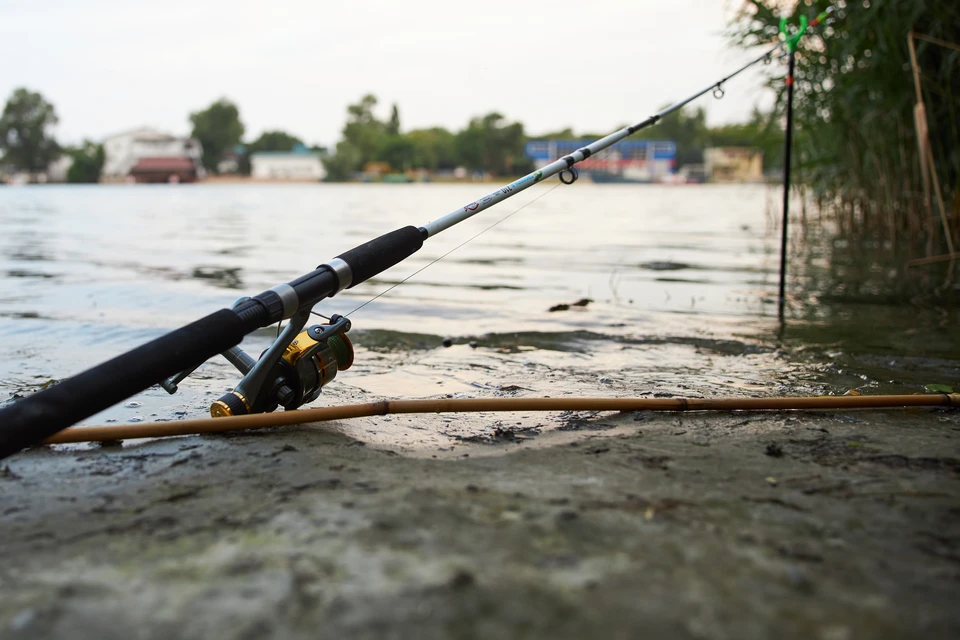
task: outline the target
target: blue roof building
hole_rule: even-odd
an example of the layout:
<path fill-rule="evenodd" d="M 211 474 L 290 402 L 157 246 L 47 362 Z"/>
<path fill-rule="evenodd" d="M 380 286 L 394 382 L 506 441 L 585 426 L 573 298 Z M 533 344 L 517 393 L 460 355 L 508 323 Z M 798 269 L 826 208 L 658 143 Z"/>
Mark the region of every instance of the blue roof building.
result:
<path fill-rule="evenodd" d="M 674 173 L 676 169 L 676 145 L 673 141 L 651 140 L 623 140 L 609 148 L 581 162 L 577 165 L 583 175 L 588 175 L 596 182 L 655 182 Z M 526 144 L 525 153 L 538 168 L 591 143 L 594 140 L 571 140 L 550 139 L 546 140 L 531 140 Z"/>

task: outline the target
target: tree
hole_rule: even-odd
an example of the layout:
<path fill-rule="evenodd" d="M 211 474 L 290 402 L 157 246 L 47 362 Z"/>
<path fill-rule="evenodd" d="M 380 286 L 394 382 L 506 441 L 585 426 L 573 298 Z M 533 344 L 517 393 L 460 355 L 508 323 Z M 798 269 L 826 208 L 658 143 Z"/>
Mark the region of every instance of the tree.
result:
<path fill-rule="evenodd" d="M 708 144 L 708 129 L 706 123 L 706 112 L 702 106 L 693 108 L 685 108 L 661 120 L 655 127 L 644 130 L 637 135 L 638 139 L 671 140 L 677 144 L 676 161 L 678 166 L 691 163 L 695 164 L 703 162 L 703 150 Z"/>
<path fill-rule="evenodd" d="M 266 151 L 290 151 L 299 146 L 304 146 L 303 141 L 297 137 L 282 131 L 277 130 L 264 132 L 253 142 L 247 145 L 247 149 L 251 152 Z"/>
<path fill-rule="evenodd" d="M 384 144 L 384 138 L 387 134 L 386 125 L 375 117 L 373 110 L 379 101 L 373 94 L 366 94 L 358 103 L 347 106 L 348 119 L 342 131 L 343 139 L 337 146 L 334 154 L 323 160 L 328 172 L 328 179 L 334 181 L 349 179 L 355 173 L 361 170 L 366 163 L 379 159 L 379 154 Z M 399 117 L 397 113 L 397 124 L 399 127 Z"/>
<path fill-rule="evenodd" d="M 262 133 L 256 140 L 246 146 L 240 161 L 239 173 L 250 174 L 250 156 L 254 153 L 265 151 L 291 151 L 299 146 L 304 146 L 303 141 L 297 137 L 282 131 L 276 130 Z"/>
<path fill-rule="evenodd" d="M 386 126 L 387 133 L 391 135 L 396 135 L 400 133 L 400 120 L 398 107 L 396 103 L 392 104 L 391 117 Z"/>
<path fill-rule="evenodd" d="M 405 171 L 413 167 L 414 155 L 414 145 L 412 141 L 408 136 L 400 134 L 394 134 L 385 138 L 381 147 L 378 153 L 378 159 L 389 164 L 396 171 Z"/>
<path fill-rule="evenodd" d="M 5 160 L 19 169 L 31 173 L 41 172 L 60 155 L 59 146 L 47 130 L 59 122 L 54 106 L 46 101 L 41 94 L 19 87 L 9 98 L 0 117 L 0 147 L 5 153 Z"/>
<path fill-rule="evenodd" d="M 222 97 L 205 110 L 191 113 L 189 119 L 193 126 L 192 136 L 200 142 L 202 147 L 202 161 L 205 168 L 211 172 L 216 172 L 219 161 L 223 152 L 239 144 L 244 132 L 244 126 L 240 120 L 238 108 L 232 102 Z"/>
<path fill-rule="evenodd" d="M 322 161 L 327 171 L 327 180 L 336 182 L 349 180 L 357 172 L 363 167 L 363 161 L 360 151 L 349 142 L 342 141 L 337 144 L 335 153 L 324 157 Z"/>
<path fill-rule="evenodd" d="M 72 159 L 72 163 L 67 172 L 67 181 L 71 183 L 98 183 L 105 159 L 104 146 L 85 140 L 80 148 L 68 150 L 68 153 Z"/>
<path fill-rule="evenodd" d="M 379 101 L 373 94 L 367 94 L 356 104 L 347 107 L 348 120 L 342 132 L 344 140 L 352 145 L 360 154 L 362 164 L 376 159 L 377 153 L 382 143 L 382 138 L 386 131 L 385 125 L 374 116 L 373 109 Z"/>
<path fill-rule="evenodd" d="M 508 124 L 500 113 L 493 112 L 482 117 L 472 119 L 467 128 L 457 133 L 455 143 L 460 162 L 469 169 L 489 171 L 496 174 L 506 174 L 525 171 L 531 164 L 524 154 L 524 148 L 526 140 L 523 124 L 518 122 Z"/>
<path fill-rule="evenodd" d="M 432 127 L 434 128 L 414 130 L 405 135 L 413 145 L 412 156 L 412 167 L 420 169 L 426 169 L 432 171 L 454 169 L 457 165 L 455 135 L 443 127 Z"/>
<path fill-rule="evenodd" d="M 576 136 L 572 128 L 568 128 L 558 131 L 545 133 L 531 138 L 531 139 L 542 140 L 558 139 L 559 140 L 574 140 L 586 137 L 587 136 Z"/>

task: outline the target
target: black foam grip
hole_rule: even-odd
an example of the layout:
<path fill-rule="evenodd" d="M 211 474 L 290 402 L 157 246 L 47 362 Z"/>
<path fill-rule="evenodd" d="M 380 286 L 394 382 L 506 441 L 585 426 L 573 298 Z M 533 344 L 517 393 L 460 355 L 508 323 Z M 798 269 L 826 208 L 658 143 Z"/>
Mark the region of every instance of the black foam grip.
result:
<path fill-rule="evenodd" d="M 245 322 L 233 311 L 224 309 L 210 315 L 28 397 L 0 411 L 0 458 L 11 455 L 125 399 L 181 371 L 197 366 L 213 356 L 239 344 L 245 334 L 257 327 L 251 321 Z"/>
<path fill-rule="evenodd" d="M 350 266 L 352 274 L 352 280 L 350 287 L 355 286 L 402 261 L 420 249 L 423 244 L 423 236 L 420 230 L 413 226 L 408 226 L 381 236 L 337 256 Z"/>

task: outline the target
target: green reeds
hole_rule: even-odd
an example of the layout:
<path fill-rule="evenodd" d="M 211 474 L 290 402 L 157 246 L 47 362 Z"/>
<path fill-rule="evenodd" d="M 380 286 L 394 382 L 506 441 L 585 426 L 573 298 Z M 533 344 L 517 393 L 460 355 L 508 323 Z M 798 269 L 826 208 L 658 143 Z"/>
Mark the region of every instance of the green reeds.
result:
<path fill-rule="evenodd" d="M 817 27 L 803 42 L 798 50 L 795 113 L 797 130 L 794 168 L 797 180 L 816 203 L 821 222 L 830 223 L 835 233 L 849 241 L 850 250 L 866 247 L 879 248 L 900 263 L 943 266 L 948 261 L 951 274 L 960 261 L 948 258 L 960 245 L 960 47 L 960 3 L 937 0 L 862 0 L 858 2 L 744 0 L 730 32 L 737 43 L 748 48 L 775 40 L 781 14 L 792 11 L 812 16 L 835 4 L 834 23 Z M 768 85 L 778 93 L 777 111 L 783 113 L 785 65 L 771 67 Z M 925 136 L 915 114 L 918 84 L 929 135 Z M 915 65 L 911 60 L 910 33 L 914 33 Z"/>

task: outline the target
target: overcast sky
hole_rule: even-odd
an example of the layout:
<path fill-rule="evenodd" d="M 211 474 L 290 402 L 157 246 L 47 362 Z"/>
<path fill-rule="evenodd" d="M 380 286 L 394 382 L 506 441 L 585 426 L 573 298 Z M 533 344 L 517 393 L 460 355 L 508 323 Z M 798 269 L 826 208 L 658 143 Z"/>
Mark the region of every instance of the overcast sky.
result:
<path fill-rule="evenodd" d="M 238 104 L 249 140 L 268 129 L 284 129 L 311 143 L 330 145 L 338 141 L 346 106 L 370 91 L 380 99 L 380 116 L 387 117 L 390 102 L 398 103 L 404 130 L 434 125 L 460 129 L 470 117 L 495 110 L 524 123 L 530 134 L 571 127 L 578 131 L 604 131 L 643 119 L 665 104 L 690 95 L 744 61 L 749 55 L 732 47 L 722 33 L 739 0 L 555 0 L 551 2 L 422 0 L 278 0 L 255 2 L 240 0 L 60 0 L 26 1 L 0 0 L 0 101 L 21 85 L 40 92 L 55 105 L 61 121 L 56 133 L 62 143 L 74 143 L 144 125 L 184 134 L 189 132 L 188 114 L 224 96 Z M 711 123 L 745 120 L 754 103 L 770 104 L 755 73 L 730 82 L 724 100 L 704 99 Z"/>

